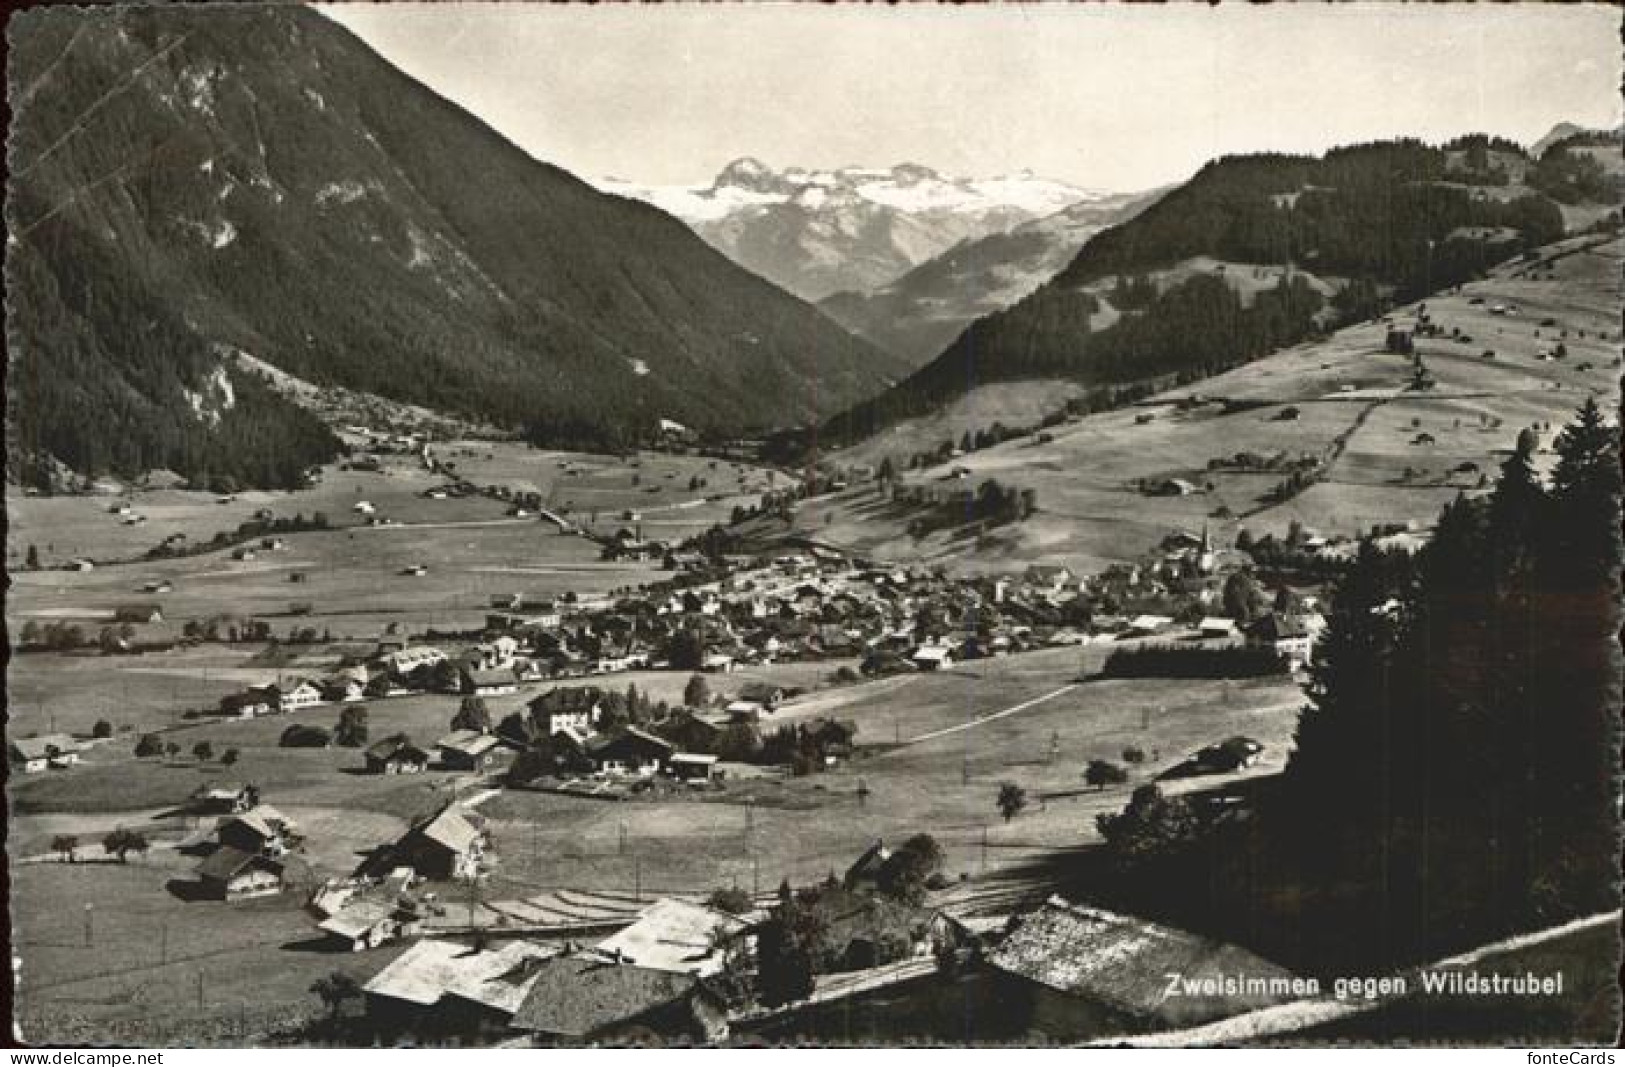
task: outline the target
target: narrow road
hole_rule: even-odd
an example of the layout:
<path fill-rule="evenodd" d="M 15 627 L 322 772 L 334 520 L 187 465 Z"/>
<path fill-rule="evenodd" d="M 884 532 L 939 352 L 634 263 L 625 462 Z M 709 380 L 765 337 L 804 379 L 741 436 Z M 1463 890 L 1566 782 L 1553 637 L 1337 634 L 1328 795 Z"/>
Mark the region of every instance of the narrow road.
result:
<path fill-rule="evenodd" d="M 903 744 L 915 744 L 964 731 L 1029 709 L 1077 688 L 1079 683 L 1070 683 L 1043 695 L 1024 702 L 978 718 L 972 721 L 944 728 L 906 739 Z"/>

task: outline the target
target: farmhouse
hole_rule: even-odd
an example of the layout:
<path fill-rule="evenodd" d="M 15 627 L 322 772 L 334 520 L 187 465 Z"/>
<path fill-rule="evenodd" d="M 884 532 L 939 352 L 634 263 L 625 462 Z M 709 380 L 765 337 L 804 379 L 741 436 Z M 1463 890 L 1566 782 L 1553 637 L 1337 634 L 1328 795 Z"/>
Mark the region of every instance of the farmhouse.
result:
<path fill-rule="evenodd" d="M 394 900 L 352 899 L 318 925 L 321 930 L 348 951 L 359 951 L 372 948 L 394 939 L 416 935 L 422 929 L 422 912 L 419 904 L 410 897 L 402 896 Z"/>
<path fill-rule="evenodd" d="M 611 1041 L 622 1035 L 652 1031 L 667 1040 L 719 1041 L 728 1036 L 725 1001 L 694 976 L 613 962 L 595 953 L 556 957 L 543 963 L 521 1007 L 513 1014 L 512 1028 L 529 1032 L 536 1043 L 578 1043 Z"/>
<path fill-rule="evenodd" d="M 280 695 L 279 710 L 285 714 L 316 706 L 322 702 L 322 689 L 317 683 L 309 679 L 299 678 L 276 688 Z"/>
<path fill-rule="evenodd" d="M 229 849 L 274 858 L 281 856 L 299 841 L 296 823 L 269 805 L 260 805 L 222 821 L 216 829 L 216 837 L 222 849 Z"/>
<path fill-rule="evenodd" d="M 1127 916 L 1073 904 L 1053 896 L 1037 910 L 1019 918 L 1009 935 L 986 957 L 1001 992 L 1001 1008 L 1024 1015 L 1029 1029 L 1052 1041 L 1071 1041 L 1119 1029 L 1190 1026 L 1297 998 L 1307 983 L 1281 968 L 1242 949 Z M 1190 993 L 1167 995 L 1171 975 L 1177 975 Z M 1224 992 L 1203 991 L 1209 982 Z"/>
<path fill-rule="evenodd" d="M 441 766 L 449 770 L 476 772 L 486 770 L 493 764 L 499 742 L 496 737 L 473 730 L 457 730 L 443 737 L 435 743 Z"/>
<path fill-rule="evenodd" d="M 464 668 L 459 672 L 461 693 L 470 695 L 487 696 L 504 695 L 516 692 L 518 688 L 518 678 L 511 666 L 499 668 Z"/>
<path fill-rule="evenodd" d="M 911 661 L 919 670 L 930 671 L 949 668 L 953 666 L 953 659 L 951 650 L 945 646 L 937 645 L 922 645 L 912 654 Z"/>
<path fill-rule="evenodd" d="M 723 965 L 719 945 L 720 939 L 743 932 L 746 923 L 732 915 L 701 905 L 662 897 L 644 910 L 635 922 L 597 945 L 595 951 L 617 961 L 651 969 L 704 977 L 717 973 Z"/>
<path fill-rule="evenodd" d="M 597 771 L 604 774 L 651 776 L 665 769 L 674 752 L 674 747 L 664 740 L 635 727 L 626 727 L 614 734 L 593 739 L 589 744 L 587 753 Z"/>
<path fill-rule="evenodd" d="M 57 733 L 31 738 L 18 738 L 9 743 L 9 762 L 12 768 L 23 773 L 36 773 L 52 768 L 62 768 L 78 763 L 81 747 L 78 741 L 68 735 Z"/>
<path fill-rule="evenodd" d="M 256 687 L 240 693 L 228 694 L 220 699 L 219 708 L 221 715 L 248 719 L 272 714 L 280 709 L 280 695 L 276 694 L 273 687 Z"/>
<path fill-rule="evenodd" d="M 1138 616 L 1129 621 L 1128 627 L 1123 636 L 1130 637 L 1150 636 L 1162 632 L 1172 625 L 1173 619 L 1167 616 L 1146 614 Z"/>
<path fill-rule="evenodd" d="M 349 673 L 342 673 L 323 680 L 320 684 L 324 700 L 337 703 L 353 703 L 365 699 L 365 678 Z"/>
<path fill-rule="evenodd" d="M 410 868 L 418 876 L 432 880 L 464 879 L 476 871 L 483 856 L 486 843 L 486 833 L 461 809 L 449 803 L 436 811 L 415 821 L 401 838 L 377 850 L 360 865 L 357 875 L 380 877 L 402 867 Z"/>
<path fill-rule="evenodd" d="M 197 814 L 235 814 L 249 810 L 258 804 L 258 791 L 255 787 L 234 782 L 220 782 L 201 785 L 190 795 L 190 809 Z"/>
<path fill-rule="evenodd" d="M 1308 662 L 1312 654 L 1313 636 L 1303 621 L 1297 617 L 1273 612 L 1262 617 L 1247 628 L 1246 633 L 1250 642 L 1270 646 L 1287 658 L 1294 669 L 1300 668 Z"/>
<path fill-rule="evenodd" d="M 223 846 L 202 860 L 196 871 L 201 895 L 209 899 L 234 900 L 276 894 L 283 889 L 283 865 L 275 860 L 260 854 L 248 852 L 227 846 Z"/>
<path fill-rule="evenodd" d="M 396 734 L 385 738 L 370 746 L 365 753 L 367 772 L 375 774 L 411 774 L 420 773 L 426 769 L 430 761 L 430 754 L 412 743 L 407 734 Z"/>
<path fill-rule="evenodd" d="M 452 940 L 428 939 L 415 944 L 376 975 L 364 988 L 367 1018 L 381 1034 L 395 1038 L 410 1036 L 431 1039 L 479 1040 L 504 1035 L 511 1020 L 533 986 L 543 964 L 561 950 L 556 946 L 528 940 L 511 940 L 490 947 L 472 946 Z"/>
<path fill-rule="evenodd" d="M 1239 635 L 1235 622 L 1230 618 L 1219 616 L 1210 616 L 1202 618 L 1197 628 L 1202 639 L 1214 639 L 1233 638 Z"/>
<path fill-rule="evenodd" d="M 569 727 L 588 733 L 595 731 L 602 714 L 603 691 L 596 687 L 554 688 L 533 699 L 528 705 L 532 719 L 550 735 Z"/>

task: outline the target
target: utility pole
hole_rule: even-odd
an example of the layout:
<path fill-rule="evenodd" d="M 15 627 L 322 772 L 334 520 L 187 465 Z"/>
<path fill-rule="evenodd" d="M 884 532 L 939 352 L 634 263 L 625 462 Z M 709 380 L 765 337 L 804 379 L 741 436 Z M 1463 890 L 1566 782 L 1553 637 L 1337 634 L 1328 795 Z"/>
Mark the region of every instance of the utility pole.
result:
<path fill-rule="evenodd" d="M 984 823 L 981 829 L 981 870 L 985 873 L 987 866 L 988 828 Z"/>
<path fill-rule="evenodd" d="M 641 903 L 642 899 L 641 888 L 641 857 L 634 855 L 634 896 L 636 902 Z"/>
<path fill-rule="evenodd" d="M 753 854 L 752 857 L 752 895 L 753 901 L 760 895 L 759 880 L 759 858 Z"/>
<path fill-rule="evenodd" d="M 94 905 L 87 902 L 84 906 L 84 919 L 85 923 L 84 934 L 85 946 L 88 948 L 93 946 L 94 938 L 93 915 L 94 917 Z"/>

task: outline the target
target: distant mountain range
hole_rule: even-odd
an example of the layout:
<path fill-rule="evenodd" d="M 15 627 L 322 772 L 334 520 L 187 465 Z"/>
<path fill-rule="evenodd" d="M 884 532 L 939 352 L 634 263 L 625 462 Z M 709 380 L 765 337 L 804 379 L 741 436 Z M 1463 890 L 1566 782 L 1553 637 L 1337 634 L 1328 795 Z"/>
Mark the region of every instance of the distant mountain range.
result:
<path fill-rule="evenodd" d="M 748 156 L 729 163 L 708 186 L 641 185 L 613 178 L 597 182 L 604 191 L 645 201 L 685 221 L 705 240 L 743 266 L 811 302 L 845 291 L 864 292 L 882 287 L 961 242 L 1000 233 L 1071 206 L 1112 200 L 1106 195 L 1026 173 L 982 179 L 945 176 L 927 167 L 906 163 L 886 168 L 848 167 L 834 170 L 774 169 Z"/>
<path fill-rule="evenodd" d="M 1106 228 L 1127 221 L 1154 202 L 1162 191 L 1148 194 L 1121 194 L 1084 201 L 1006 231 L 962 242 L 913 269 L 892 282 L 870 292 L 840 292 L 819 302 L 820 309 L 856 334 L 921 365 L 942 350 L 972 321 L 1019 301 L 1068 264 L 1089 239 Z"/>
<path fill-rule="evenodd" d="M 1568 229 L 1618 226 L 1622 182 L 1618 145 L 1551 152 L 1538 160 L 1505 139 L 1473 135 L 1438 146 L 1403 140 L 1348 146 L 1318 157 L 1266 154 L 1220 158 L 1131 219 L 1097 234 L 1053 277 L 1011 306 L 977 319 L 908 379 L 823 426 L 817 440 L 825 446 L 863 439 L 902 419 L 928 413 L 988 382 L 1062 379 L 1092 389 L 1088 405 L 1110 405 L 1170 384 L 1198 379 L 1294 343 L 1337 323 L 1370 318 L 1391 300 L 1410 299 L 1468 279 L 1520 251 L 1556 240 Z M 853 306 L 825 308 L 857 325 Z"/>
<path fill-rule="evenodd" d="M 10 386 L 8 430 L 12 476 L 37 476 L 57 460 L 84 474 L 170 468 L 190 477 L 285 485 L 338 447 L 330 433 L 246 367 L 257 360 L 318 386 L 329 383 L 527 431 L 537 441 L 601 445 L 633 443 L 667 418 L 703 431 L 749 432 L 819 420 L 886 386 L 906 365 L 843 331 L 810 306 L 732 263 L 662 211 L 605 194 L 526 153 L 387 63 L 349 32 L 311 9 L 290 5 L 134 5 L 29 9 L 11 22 L 11 170 L 7 201 Z"/>

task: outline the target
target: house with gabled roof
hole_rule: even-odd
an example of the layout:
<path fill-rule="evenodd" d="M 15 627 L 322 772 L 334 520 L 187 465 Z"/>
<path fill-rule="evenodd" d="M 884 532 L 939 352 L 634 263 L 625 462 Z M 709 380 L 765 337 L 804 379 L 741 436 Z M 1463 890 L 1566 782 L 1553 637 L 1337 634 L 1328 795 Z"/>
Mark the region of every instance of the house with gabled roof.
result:
<path fill-rule="evenodd" d="M 675 750 L 673 745 L 661 738 L 635 727 L 624 727 L 612 734 L 594 738 L 587 746 L 587 753 L 598 773 L 618 775 L 652 776 L 665 770 Z"/>
<path fill-rule="evenodd" d="M 36 773 L 52 768 L 62 768 L 78 763 L 82 746 L 76 739 L 66 734 L 54 733 L 37 737 L 12 739 L 8 744 L 9 763 L 13 769 L 22 773 Z"/>
<path fill-rule="evenodd" d="M 403 733 L 398 733 L 382 739 L 367 748 L 365 752 L 366 768 L 369 774 L 411 774 L 420 773 L 427 769 L 431 759 L 430 754 L 412 742 L 409 736 Z"/>
<path fill-rule="evenodd" d="M 499 739 L 493 735 L 465 729 L 455 731 L 439 739 L 435 744 L 441 767 L 450 770 L 476 772 L 487 770 L 494 764 L 500 744 Z"/>
<path fill-rule="evenodd" d="M 699 904 L 662 897 L 643 910 L 636 921 L 597 944 L 596 951 L 617 961 L 651 969 L 705 977 L 717 973 L 723 966 L 722 954 L 718 947 L 721 939 L 742 933 L 746 924 L 736 916 Z"/>
<path fill-rule="evenodd" d="M 222 820 L 216 828 L 215 836 L 221 847 L 274 858 L 281 856 L 299 843 L 298 825 L 272 805 L 260 804 Z"/>
<path fill-rule="evenodd" d="M 221 900 L 233 900 L 277 894 L 282 891 L 284 868 L 280 862 L 264 855 L 222 845 L 203 860 L 196 869 L 200 896 Z"/>
<path fill-rule="evenodd" d="M 413 945 L 367 982 L 363 989 L 368 1020 L 380 1035 L 393 1039 L 410 1036 L 436 1041 L 493 1039 L 507 1033 L 513 1016 L 526 999 L 546 961 L 558 955 L 560 946 L 523 938 L 476 946 L 448 939 L 424 939 Z"/>
<path fill-rule="evenodd" d="M 358 868 L 356 873 L 361 876 L 382 877 L 401 867 L 409 868 L 419 877 L 441 881 L 466 878 L 478 870 L 487 842 L 482 818 L 451 802 L 416 820 L 400 838 L 374 851 Z"/>
<path fill-rule="evenodd" d="M 1053 895 L 1043 906 L 1014 920 L 1008 933 L 985 957 L 999 988 L 1002 1009 L 1024 1016 L 1029 1031 L 1059 1043 L 1107 1033 L 1194 1025 L 1301 998 L 1305 980 L 1241 948 L 1133 917 L 1075 904 Z M 1187 993 L 1168 996 L 1170 977 L 1177 975 Z"/>
<path fill-rule="evenodd" d="M 689 1040 L 708 1043 L 724 1040 L 728 1032 L 725 1000 L 695 976 L 616 962 L 594 952 L 555 957 L 543 963 L 522 1005 L 513 1015 L 511 1027 L 529 1033 L 536 1044 L 575 1044 L 608 1042 L 631 1034 L 650 1033 L 665 1041 Z"/>

